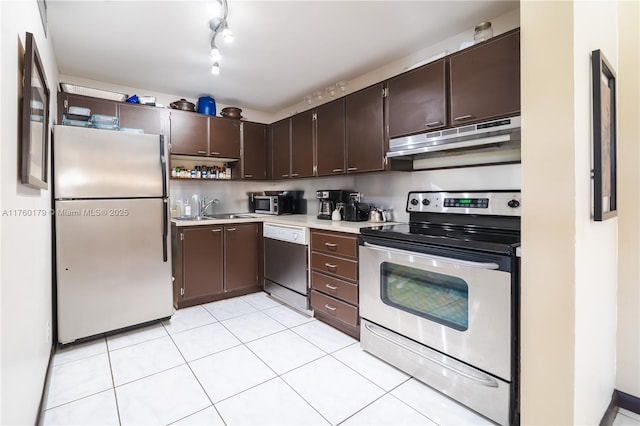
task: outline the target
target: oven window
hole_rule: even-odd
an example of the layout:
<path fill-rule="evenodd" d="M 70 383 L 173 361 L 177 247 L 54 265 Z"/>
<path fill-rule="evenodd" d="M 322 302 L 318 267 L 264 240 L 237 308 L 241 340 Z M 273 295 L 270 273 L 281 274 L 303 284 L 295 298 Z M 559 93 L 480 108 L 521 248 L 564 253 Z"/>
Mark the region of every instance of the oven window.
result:
<path fill-rule="evenodd" d="M 381 290 L 382 300 L 386 304 L 461 331 L 468 330 L 468 284 L 460 278 L 387 262 L 382 262 L 381 267 Z"/>

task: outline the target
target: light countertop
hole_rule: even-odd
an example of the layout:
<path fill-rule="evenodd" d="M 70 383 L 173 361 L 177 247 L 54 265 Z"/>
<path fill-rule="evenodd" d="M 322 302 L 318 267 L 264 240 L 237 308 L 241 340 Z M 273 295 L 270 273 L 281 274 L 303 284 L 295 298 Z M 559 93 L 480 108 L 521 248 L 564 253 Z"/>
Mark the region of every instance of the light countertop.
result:
<path fill-rule="evenodd" d="M 389 224 L 394 222 L 384 222 L 386 223 L 364 221 L 362 222 L 337 221 L 317 219 L 316 215 L 279 215 L 281 216 L 250 213 L 242 213 L 255 217 L 247 218 L 221 219 L 189 220 L 185 220 L 171 219 L 178 227 L 212 225 L 222 225 L 232 223 L 242 223 L 259 222 L 298 226 L 302 226 L 314 229 L 320 229 L 348 233 L 359 234 L 359 230 L 366 227 Z"/>

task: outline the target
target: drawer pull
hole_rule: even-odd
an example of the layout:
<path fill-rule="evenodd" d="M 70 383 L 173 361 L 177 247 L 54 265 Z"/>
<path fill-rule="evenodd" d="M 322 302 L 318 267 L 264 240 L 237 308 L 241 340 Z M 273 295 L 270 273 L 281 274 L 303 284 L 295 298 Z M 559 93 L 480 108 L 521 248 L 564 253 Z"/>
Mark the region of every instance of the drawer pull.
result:
<path fill-rule="evenodd" d="M 433 121 L 435 122 L 426 123 L 427 128 L 428 127 L 432 127 L 439 126 L 443 124 L 441 121 Z"/>
<path fill-rule="evenodd" d="M 200 154 L 206 154 L 206 151 L 198 150 L 197 153 Z"/>
<path fill-rule="evenodd" d="M 282 174 L 282 177 L 289 177 L 289 174 Z"/>
<path fill-rule="evenodd" d="M 326 284 L 325 287 L 331 290 L 337 290 L 338 288 L 337 286 L 329 285 L 331 284 Z"/>
<path fill-rule="evenodd" d="M 454 121 L 459 121 L 466 120 L 474 117 L 472 116 L 474 115 L 467 114 L 469 115 L 465 115 L 454 118 Z"/>
<path fill-rule="evenodd" d="M 236 231 L 236 228 L 227 228 L 228 233 L 229 232 Z"/>
<path fill-rule="evenodd" d="M 347 171 L 355 171 L 359 169 L 356 167 L 349 167 L 348 166 Z"/>
<path fill-rule="evenodd" d="M 337 244 L 335 243 L 330 243 L 326 242 L 328 243 L 324 243 L 327 248 L 331 250 L 335 250 L 337 248 Z"/>
<path fill-rule="evenodd" d="M 338 266 L 333 264 L 327 263 L 325 263 L 325 266 L 329 269 L 333 269 L 334 271 L 337 267 Z"/>
<path fill-rule="evenodd" d="M 253 175 L 251 174 L 245 174 L 244 177 L 247 178 L 253 178 Z"/>
<path fill-rule="evenodd" d="M 333 312 L 336 311 L 337 308 L 332 306 L 328 304 L 325 304 L 324 307 L 329 310 Z"/>
<path fill-rule="evenodd" d="M 210 155 L 214 155 L 216 156 L 221 155 L 219 154 L 221 153 L 212 151 L 211 153 L 210 151 Z"/>
<path fill-rule="evenodd" d="M 220 232 L 223 230 L 221 229 L 213 229 L 210 231 L 214 233 L 218 232 Z"/>
<path fill-rule="evenodd" d="M 344 170 L 341 168 L 335 168 L 337 169 L 333 169 L 332 172 L 335 173 L 341 172 Z"/>

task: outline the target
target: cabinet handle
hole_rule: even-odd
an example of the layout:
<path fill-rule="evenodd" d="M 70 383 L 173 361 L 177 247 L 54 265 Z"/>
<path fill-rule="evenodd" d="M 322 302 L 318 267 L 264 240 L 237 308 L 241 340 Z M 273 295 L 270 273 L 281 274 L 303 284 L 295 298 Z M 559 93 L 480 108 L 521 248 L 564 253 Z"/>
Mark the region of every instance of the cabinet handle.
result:
<path fill-rule="evenodd" d="M 336 269 L 337 267 L 336 265 L 328 263 L 325 263 L 325 266 L 329 269 Z"/>
<path fill-rule="evenodd" d="M 337 290 L 338 288 L 337 286 L 333 286 L 329 284 L 326 284 L 325 287 L 331 290 Z"/>
<path fill-rule="evenodd" d="M 295 177 L 300 175 L 296 173 L 292 173 L 291 176 L 291 177 Z"/>
<path fill-rule="evenodd" d="M 197 153 L 200 154 L 206 154 L 206 151 L 204 151 L 198 150 Z"/>
<path fill-rule="evenodd" d="M 283 174 L 282 177 L 289 177 L 289 174 Z"/>
<path fill-rule="evenodd" d="M 337 308 L 332 306 L 328 304 L 324 304 L 326 305 L 324 307 L 329 310 L 333 312 L 334 310 L 335 312 Z"/>
<path fill-rule="evenodd" d="M 228 233 L 229 232 L 236 231 L 236 228 L 227 228 Z"/>
<path fill-rule="evenodd" d="M 336 168 L 338 169 L 333 169 L 332 172 L 335 173 L 341 172 L 344 170 L 341 168 Z"/>
<path fill-rule="evenodd" d="M 253 175 L 251 174 L 245 174 L 244 177 L 247 178 L 253 178 Z"/>
<path fill-rule="evenodd" d="M 219 229 L 212 229 L 211 232 L 215 232 L 213 233 L 217 232 L 221 232 L 223 230 Z"/>
<path fill-rule="evenodd" d="M 467 114 L 469 115 L 465 115 L 458 117 L 454 118 L 454 121 L 458 121 L 465 120 L 471 118 L 473 118 L 473 115 L 471 115 Z"/>
<path fill-rule="evenodd" d="M 433 121 L 435 122 L 426 123 L 427 128 L 428 127 L 432 127 L 439 126 L 443 124 L 441 121 Z"/>
<path fill-rule="evenodd" d="M 331 243 L 327 242 L 323 244 L 329 249 L 334 249 L 338 246 L 337 245 L 336 243 Z"/>
<path fill-rule="evenodd" d="M 346 171 L 354 171 L 359 169 L 356 167 L 350 167 L 346 169 L 348 170 Z"/>
<path fill-rule="evenodd" d="M 218 152 L 210 152 L 210 155 L 220 155 L 220 153 Z"/>

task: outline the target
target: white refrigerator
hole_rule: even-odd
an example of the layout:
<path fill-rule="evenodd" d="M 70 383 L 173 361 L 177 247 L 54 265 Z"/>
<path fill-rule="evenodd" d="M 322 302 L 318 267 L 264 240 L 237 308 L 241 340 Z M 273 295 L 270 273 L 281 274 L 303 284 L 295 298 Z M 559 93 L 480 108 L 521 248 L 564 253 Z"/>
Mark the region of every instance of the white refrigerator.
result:
<path fill-rule="evenodd" d="M 57 312 L 58 341 L 63 344 L 115 330 L 169 317 L 173 314 L 172 281 L 169 225 L 167 143 L 162 136 L 66 126 L 55 126 L 52 146 L 53 166 Z"/>

